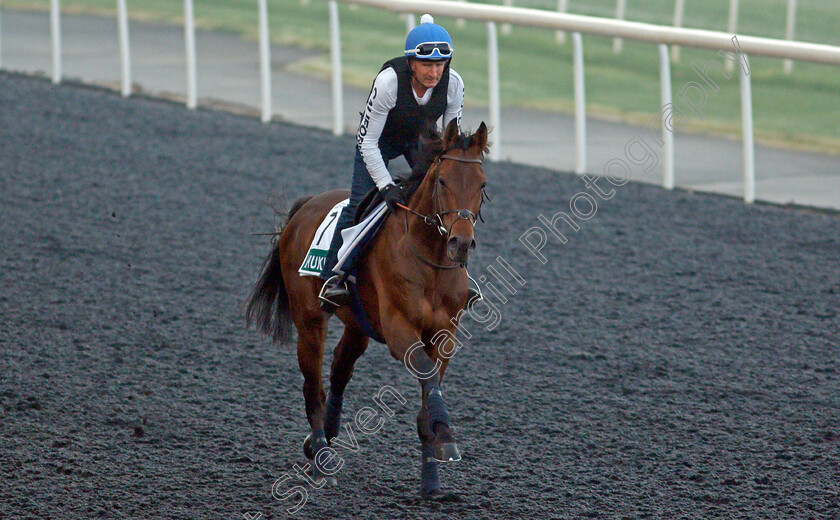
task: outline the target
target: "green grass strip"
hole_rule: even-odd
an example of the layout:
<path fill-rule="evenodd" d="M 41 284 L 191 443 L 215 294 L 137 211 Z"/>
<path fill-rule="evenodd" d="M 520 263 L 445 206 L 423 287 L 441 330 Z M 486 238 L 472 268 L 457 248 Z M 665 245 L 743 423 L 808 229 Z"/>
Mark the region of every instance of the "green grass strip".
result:
<path fill-rule="evenodd" d="M 840 153 L 840 67 L 797 62 L 791 75 L 783 73 L 782 60 L 755 57 L 751 58 L 754 118 L 757 139 L 761 142 Z M 658 58 L 656 45 L 626 41 L 621 55 L 612 53 L 612 39 L 583 35 L 588 113 L 644 124 L 660 109 Z M 558 44 L 552 31 L 515 27 L 510 35 L 501 35 L 499 43 L 502 104 L 571 114 L 573 108 L 571 43 Z M 406 21 L 398 14 L 340 4 L 343 70 L 345 82 L 367 89 L 383 61 L 402 52 Z M 325 77 L 329 74 L 327 1 L 321 0 L 268 0 L 272 42 L 326 52 L 295 65 L 300 70 Z M 460 28 L 454 19 L 438 17 L 436 21 L 448 29 L 457 48 L 453 66 L 465 78 L 468 104 L 487 104 L 486 28 L 484 23 L 468 22 Z M 255 0 L 195 0 L 196 25 L 202 29 L 229 32 L 255 41 L 257 35 L 257 9 Z M 740 101 L 738 76 L 734 72 L 731 79 L 718 78 L 719 92 L 711 91 L 701 116 L 692 113 L 687 129 L 736 136 L 740 134 Z M 797 19 L 797 38 L 840 46 L 840 10 L 834 0 L 801 1 Z M 784 36 L 785 0 L 741 0 L 739 33 L 780 38 Z M 729 0 L 708 0 L 687 3 L 684 26 L 725 31 Z M 128 0 L 131 19 L 177 24 L 183 21 L 183 0 Z M 683 48 L 680 62 L 672 65 L 674 96 L 688 81 L 699 81 L 690 64 L 701 66 L 710 60 L 725 61 L 711 50 Z M 630 0 L 626 19 L 670 25 L 673 15 L 673 0 Z M 63 0 L 63 11 L 114 16 L 115 0 Z M 569 12 L 612 17 L 615 0 L 570 1 Z M 3 7 L 48 9 L 49 0 L 6 0 Z M 556 9 L 554 0 L 515 0 L 516 6 Z"/>

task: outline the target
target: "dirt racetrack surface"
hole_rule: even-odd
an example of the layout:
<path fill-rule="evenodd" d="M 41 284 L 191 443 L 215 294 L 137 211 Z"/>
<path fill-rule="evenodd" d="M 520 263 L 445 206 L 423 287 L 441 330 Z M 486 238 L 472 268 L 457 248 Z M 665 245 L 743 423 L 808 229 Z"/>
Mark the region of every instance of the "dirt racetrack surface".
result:
<path fill-rule="evenodd" d="M 518 238 L 560 210 L 569 213 L 570 198 L 587 189 L 581 177 L 505 163 L 486 164 L 490 197 L 470 270 L 478 278 L 501 256 L 526 282 L 512 295 L 494 281 L 507 303 L 490 294 L 500 320 L 495 327 L 468 316 L 462 324 L 472 336 L 453 358 L 442 387 L 465 459 L 441 470 L 446 499 L 427 503 L 418 495 L 420 456 L 414 424 L 420 385 L 375 342 L 359 361 L 345 398 L 345 424 L 387 384 L 408 402 L 389 401 L 395 414 L 373 435 L 355 431 L 358 451 L 338 449 L 343 461 L 336 489 L 314 489 L 292 473 L 304 460 L 300 446 L 308 430 L 294 348 L 275 345 L 244 328 L 240 307 L 268 249 L 267 237 L 251 234 L 273 230 L 274 216 L 263 202 L 277 194 L 286 208 L 297 197 L 349 184 L 353 138 L 208 110 L 188 111 L 179 105 L 74 85 L 52 86 L 48 81 L 0 73 L 0 434 L 0 518 L 379 518 L 386 519 L 687 518 L 840 518 L 840 359 L 840 218 L 837 214 L 766 205 L 629 183 L 615 190 L 575 232 L 561 222 L 566 244 L 549 232 L 539 260 Z M 286 512 L 301 496 L 281 500 L 271 495 L 279 495 L 299 484 L 308 497 L 296 514 Z M 330 353 L 341 331 L 335 319 L 327 347 Z M 578 197 L 578 213 L 590 208 Z"/>

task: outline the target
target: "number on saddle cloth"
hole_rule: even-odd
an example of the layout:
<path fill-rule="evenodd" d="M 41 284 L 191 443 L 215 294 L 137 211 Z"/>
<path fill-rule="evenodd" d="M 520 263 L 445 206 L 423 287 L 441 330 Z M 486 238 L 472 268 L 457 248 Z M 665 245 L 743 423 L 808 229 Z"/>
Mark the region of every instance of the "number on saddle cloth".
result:
<path fill-rule="evenodd" d="M 345 206 L 348 204 L 349 200 L 345 199 L 334 206 L 327 214 L 317 229 L 306 255 L 298 271 L 301 276 L 319 276 L 323 268 L 332 238 L 337 225 L 338 217 Z"/>

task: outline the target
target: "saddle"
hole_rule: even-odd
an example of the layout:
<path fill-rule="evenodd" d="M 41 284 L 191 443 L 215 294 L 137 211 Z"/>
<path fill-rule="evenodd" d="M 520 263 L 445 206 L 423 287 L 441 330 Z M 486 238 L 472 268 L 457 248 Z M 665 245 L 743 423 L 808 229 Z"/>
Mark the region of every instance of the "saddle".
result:
<path fill-rule="evenodd" d="M 353 225 L 359 224 L 383 199 L 377 187 L 374 187 L 361 199 L 355 213 Z"/>
<path fill-rule="evenodd" d="M 374 187 L 361 199 L 357 208 L 354 218 L 354 226 L 366 218 L 371 211 L 383 201 L 383 198 L 378 188 Z M 405 179 L 401 178 L 395 178 L 394 183 L 399 186 L 403 184 Z M 409 191 L 405 189 L 405 195 L 406 199 L 409 199 L 413 193 L 413 190 Z"/>

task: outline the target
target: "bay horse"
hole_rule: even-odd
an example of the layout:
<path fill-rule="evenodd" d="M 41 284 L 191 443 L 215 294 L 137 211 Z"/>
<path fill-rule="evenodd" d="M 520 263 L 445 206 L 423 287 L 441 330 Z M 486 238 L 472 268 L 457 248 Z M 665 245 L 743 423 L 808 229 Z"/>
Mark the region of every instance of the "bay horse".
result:
<path fill-rule="evenodd" d="M 406 366 L 420 383 L 422 403 L 416 420 L 422 455 L 421 494 L 428 497 L 440 493 L 438 462 L 461 460 L 459 451 L 439 385 L 454 350 L 450 347 L 468 299 L 468 279 L 465 265 L 476 244 L 473 230 L 483 202 L 486 182 L 481 160 L 487 148 L 487 129 L 483 121 L 475 134 L 462 134 L 453 119 L 442 136 L 438 132 L 421 141 L 418 163 L 403 184 L 410 197 L 408 205 L 387 216 L 356 271 L 358 293 L 373 329 L 384 339 L 391 355 Z M 304 452 L 313 462 L 313 478 L 335 486 L 335 463 L 319 455 L 339 433 L 343 393 L 351 377 L 355 361 L 366 351 L 369 338 L 346 305 L 335 313 L 344 325 L 344 333 L 335 349 L 330 372 L 329 398 L 322 385 L 322 363 L 329 315 L 320 309 L 318 295 L 324 281 L 315 276 L 300 276 L 298 271 L 320 223 L 336 203 L 348 197 L 348 190 L 335 190 L 295 201 L 245 305 L 246 322 L 280 343 L 290 339 L 292 324 L 297 331 L 297 358 L 304 378 L 303 393 L 311 432 L 304 442 Z"/>

